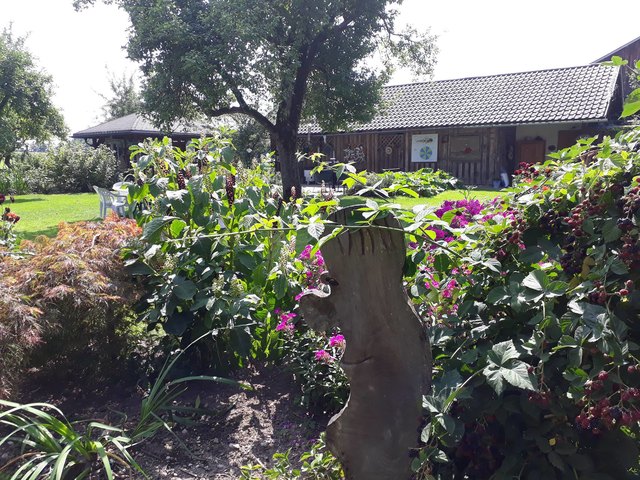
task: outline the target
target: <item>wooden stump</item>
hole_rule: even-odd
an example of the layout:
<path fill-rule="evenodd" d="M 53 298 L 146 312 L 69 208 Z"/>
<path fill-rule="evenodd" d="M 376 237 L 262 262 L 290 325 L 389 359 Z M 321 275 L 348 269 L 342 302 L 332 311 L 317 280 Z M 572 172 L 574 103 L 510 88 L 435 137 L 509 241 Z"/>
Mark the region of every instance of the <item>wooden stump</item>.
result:
<path fill-rule="evenodd" d="M 430 389 L 432 363 L 428 339 L 403 287 L 402 273 L 405 257 L 404 236 L 402 232 L 387 229 L 401 227 L 394 217 L 374 221 L 375 228 L 347 229 L 321 247 L 330 278 L 331 294 L 314 291 L 301 297 L 300 306 L 305 319 L 312 328 L 325 331 L 338 326 L 347 341 L 341 364 L 350 382 L 350 397 L 342 411 L 331 419 L 327 428 L 327 446 L 344 466 L 347 480 L 400 480 L 410 478 L 411 449 L 417 448 L 422 414 L 422 396 Z M 341 225 L 354 225 L 359 213 L 354 208 L 337 211 L 329 219 Z"/>

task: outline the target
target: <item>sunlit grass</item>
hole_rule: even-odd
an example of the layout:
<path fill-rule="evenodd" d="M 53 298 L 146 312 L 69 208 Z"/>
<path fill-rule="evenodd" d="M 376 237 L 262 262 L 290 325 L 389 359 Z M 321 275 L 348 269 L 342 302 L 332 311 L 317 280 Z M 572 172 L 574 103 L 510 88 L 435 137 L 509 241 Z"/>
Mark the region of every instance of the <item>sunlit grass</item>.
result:
<path fill-rule="evenodd" d="M 20 238 L 32 239 L 39 235 L 53 236 L 57 234 L 59 222 L 73 222 L 99 219 L 99 198 L 97 194 L 89 193 L 81 194 L 36 194 L 16 196 L 16 201 L 12 204 L 7 200 L 2 207 L 9 207 L 15 213 L 21 217 L 15 228 L 16 232 Z"/>

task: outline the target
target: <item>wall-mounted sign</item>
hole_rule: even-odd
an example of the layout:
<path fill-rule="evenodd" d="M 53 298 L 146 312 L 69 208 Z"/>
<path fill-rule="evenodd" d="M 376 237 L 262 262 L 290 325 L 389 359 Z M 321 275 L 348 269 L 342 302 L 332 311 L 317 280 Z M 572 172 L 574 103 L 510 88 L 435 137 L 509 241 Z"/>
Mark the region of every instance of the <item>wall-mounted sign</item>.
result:
<path fill-rule="evenodd" d="M 412 135 L 411 163 L 424 162 L 436 162 L 438 157 L 438 134 L 421 134 L 417 135 Z"/>

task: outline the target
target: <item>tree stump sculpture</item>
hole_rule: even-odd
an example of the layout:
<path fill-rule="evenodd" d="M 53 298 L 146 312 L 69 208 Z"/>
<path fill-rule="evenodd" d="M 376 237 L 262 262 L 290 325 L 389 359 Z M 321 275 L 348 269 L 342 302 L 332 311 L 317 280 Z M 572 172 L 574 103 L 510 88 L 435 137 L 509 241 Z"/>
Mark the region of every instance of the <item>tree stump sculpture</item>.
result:
<path fill-rule="evenodd" d="M 326 435 L 328 448 L 341 461 L 348 480 L 399 480 L 411 478 L 410 451 L 418 445 L 422 408 L 422 396 L 430 389 L 431 373 L 431 356 L 429 344 L 418 317 L 410 303 L 402 283 L 402 270 L 405 258 L 404 234 L 392 229 L 401 227 L 394 217 L 374 220 L 373 227 L 344 230 L 321 248 L 328 269 L 330 294 L 314 290 L 301 298 L 301 310 L 307 323 L 317 331 L 339 327 L 347 342 L 341 363 L 350 383 L 350 397 L 342 411 L 330 420 Z M 339 225 L 355 225 L 358 212 L 352 208 L 336 212 L 329 219 Z"/>

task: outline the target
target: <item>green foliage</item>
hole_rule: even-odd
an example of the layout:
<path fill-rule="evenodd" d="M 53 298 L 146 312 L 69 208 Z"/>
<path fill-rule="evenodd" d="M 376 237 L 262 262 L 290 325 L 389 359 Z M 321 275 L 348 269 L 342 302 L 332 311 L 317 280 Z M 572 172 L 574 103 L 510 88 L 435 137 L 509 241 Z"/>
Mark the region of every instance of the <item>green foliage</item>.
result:
<path fill-rule="evenodd" d="M 43 403 L 21 404 L 0 400 L 0 406 L 5 408 L 0 413 L 0 423 L 13 431 L 0 439 L 0 446 L 18 442 L 24 451 L 0 468 L 0 475 L 4 471 L 12 473 L 11 480 L 43 479 L 56 480 L 64 478 L 72 478 L 76 479 L 91 478 L 100 472 L 109 480 L 115 479 L 113 464 L 119 464 L 123 467 L 144 473 L 127 450 L 133 442 L 122 429 L 94 421 L 88 422 L 80 428 L 78 423 L 70 423 L 56 406 Z"/>
<path fill-rule="evenodd" d="M 167 141 L 147 143 L 135 150 L 134 174 L 138 183 L 130 187 L 129 198 L 143 228 L 142 244 L 128 253 L 128 264 L 133 274 L 141 275 L 148 287 L 147 306 L 142 318 L 152 328 L 160 324 L 166 332 L 186 343 L 206 332 L 213 332 L 210 342 L 200 346 L 201 366 L 225 367 L 245 364 L 248 359 L 275 359 L 281 356 L 282 340 L 276 329 L 279 319 L 273 314 L 276 307 L 287 309 L 294 303 L 293 296 L 300 291 L 301 266 L 294 263 L 295 249 L 305 247 L 296 245 L 295 230 L 300 227 L 310 239 L 314 232 L 310 211 L 330 208 L 336 205 L 335 201 L 314 201 L 307 205 L 301 198 L 287 204 L 275 191 L 272 164 L 267 160 L 246 168 L 232 164 L 233 153 L 229 139 L 220 136 L 192 142 L 185 152 L 172 147 Z"/>
<path fill-rule="evenodd" d="M 11 194 L 14 195 L 20 195 L 29 193 L 29 188 L 20 170 L 7 167 L 4 161 L 0 161 L 0 193 L 7 195 Z"/>
<path fill-rule="evenodd" d="M 435 363 L 433 393 L 424 400 L 429 416 L 421 437 L 425 445 L 413 465 L 426 478 L 569 478 L 634 478 L 631 469 L 637 467 L 638 449 L 638 356 L 640 336 L 636 321 L 640 312 L 638 274 L 640 186 L 640 156 L 634 147 L 640 138 L 640 128 L 595 145 L 593 138 L 556 154 L 545 165 L 522 168 L 520 182 L 504 201 L 483 205 L 467 201 L 448 202 L 435 211 L 418 210 L 405 218 L 415 236 L 409 271 L 416 275 L 408 280 L 412 299 L 428 324 Z M 422 243 L 426 229 L 436 232 L 437 246 Z"/>
<path fill-rule="evenodd" d="M 79 142 L 65 142 L 44 153 L 30 153 L 15 158 L 10 170 L 21 176 L 31 192 L 38 193 L 68 193 L 93 192 L 93 186 L 110 188 L 117 179 L 117 160 L 112 151 L 105 145 L 94 148 Z"/>
<path fill-rule="evenodd" d="M 348 176 L 345 183 L 348 187 L 348 194 L 354 194 L 368 196 L 376 195 L 382 189 L 384 196 L 394 196 L 399 195 L 413 197 L 431 197 L 448 190 L 460 189 L 463 183 L 443 170 L 433 170 L 429 168 L 424 168 L 413 172 L 386 172 L 382 173 L 366 172 L 358 172 L 357 176 Z M 366 177 L 363 182 L 362 176 Z"/>
<path fill-rule="evenodd" d="M 332 414 L 336 413 L 344 406 L 349 395 L 349 387 L 347 379 L 339 364 L 343 346 L 331 346 L 327 338 L 299 325 L 295 333 L 285 336 L 285 363 L 293 372 L 301 388 L 300 397 L 300 403 L 311 411 Z M 327 353 L 321 356 L 317 352 Z"/>
<path fill-rule="evenodd" d="M 302 454 L 299 460 L 299 466 L 293 465 L 290 459 L 290 451 L 283 453 L 276 453 L 273 457 L 274 467 L 268 468 L 261 464 L 241 467 L 241 480 L 340 480 L 345 478 L 342 468 L 335 458 L 326 448 L 323 436 L 314 443 L 309 451 Z"/>
<path fill-rule="evenodd" d="M 133 75 L 128 77 L 123 74 L 121 78 L 110 75 L 109 81 L 110 95 L 100 95 L 106 104 L 102 107 L 105 121 L 116 119 L 131 114 L 141 113 L 143 109 L 143 104 L 135 84 Z"/>
<path fill-rule="evenodd" d="M 46 479 L 51 480 L 93 478 L 97 475 L 109 479 L 116 478 L 114 465 L 127 470 L 130 475 L 134 469 L 148 479 L 145 473 L 130 453 L 131 448 L 152 437 L 160 430 L 166 430 L 173 434 L 172 425 L 182 420 L 176 413 L 212 414 L 210 410 L 194 407 L 181 407 L 176 405 L 176 400 L 186 391 L 185 384 L 197 381 L 209 381 L 226 383 L 249 389 L 249 386 L 223 378 L 207 376 L 187 377 L 169 380 L 169 376 L 181 356 L 199 341 L 201 336 L 184 349 L 167 358 L 155 381 L 142 401 L 138 421 L 129 432 L 123 425 L 118 427 L 94 421 L 84 422 L 69 422 L 57 407 L 43 403 L 22 404 L 0 400 L 0 425 L 8 426 L 11 431 L 0 439 L 0 445 L 15 446 L 20 445 L 21 451 L 4 465 L 0 465 L 0 478 L 4 472 L 12 473 L 11 480 Z"/>
<path fill-rule="evenodd" d="M 300 191 L 300 180 L 295 156 L 297 135 L 302 118 L 315 119 L 327 131 L 372 119 L 392 62 L 388 61 L 382 69 L 371 68 L 376 63 L 363 61 L 373 56 L 381 47 L 392 53 L 386 59 L 399 58 L 402 64 L 409 62 L 421 73 L 431 73 L 435 53 L 434 40 L 424 29 L 397 32 L 395 25 L 399 0 L 350 0 L 339 2 L 324 0 L 255 1 L 251 0 L 198 0 L 185 3 L 176 9 L 173 0 L 113 0 L 129 14 L 132 26 L 128 49 L 130 58 L 141 63 L 146 79 L 143 89 L 145 104 L 160 123 L 168 124 L 177 118 L 239 114 L 251 117 L 269 132 L 276 146 L 282 167 L 284 198 L 289 200 L 291 186 Z M 94 3 L 93 0 L 75 0 L 76 7 Z"/>
<path fill-rule="evenodd" d="M 28 140 L 44 141 L 54 136 L 62 139 L 67 133 L 61 113 L 56 109 L 51 100 L 53 79 L 41 71 L 34 62 L 34 58 L 25 46 L 25 38 L 14 38 L 11 29 L 5 29 L 0 34 L 0 157 L 8 162 L 13 152 Z"/>

